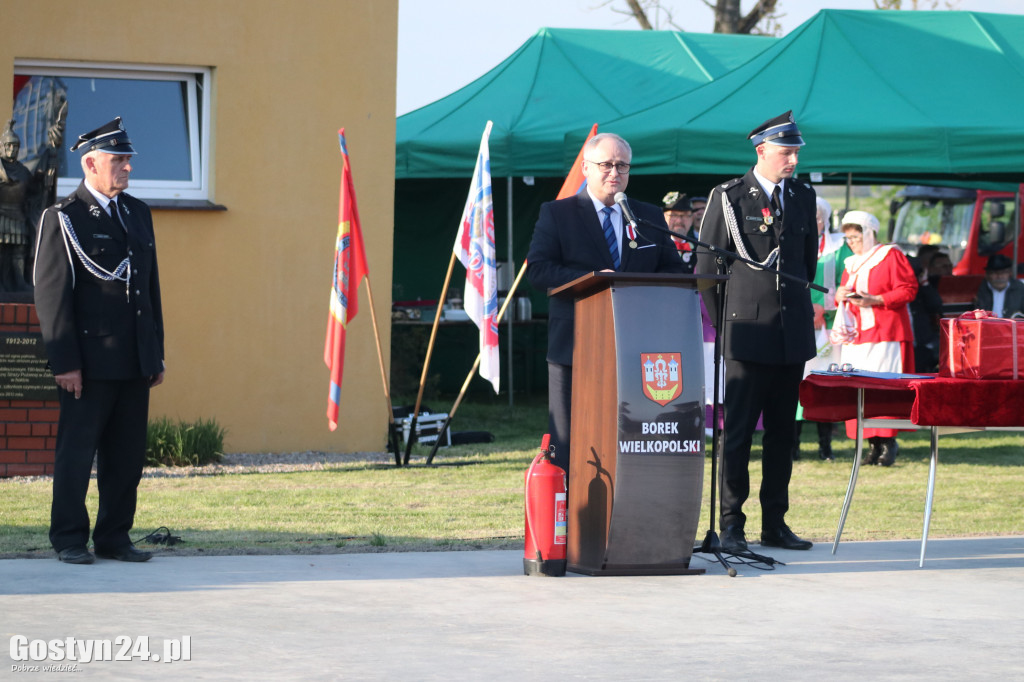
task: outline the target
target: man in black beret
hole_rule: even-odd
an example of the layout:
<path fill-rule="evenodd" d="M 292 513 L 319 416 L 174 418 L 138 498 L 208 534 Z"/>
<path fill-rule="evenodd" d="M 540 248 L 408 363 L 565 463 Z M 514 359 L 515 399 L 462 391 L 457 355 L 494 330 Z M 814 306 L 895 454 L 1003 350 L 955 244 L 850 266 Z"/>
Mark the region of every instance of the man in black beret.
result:
<path fill-rule="evenodd" d="M 1024 317 L 1024 283 L 1013 276 L 1013 262 L 1007 256 L 1000 254 L 994 254 L 988 259 L 985 270 L 985 280 L 980 286 L 974 302 L 975 307 L 991 312 L 998 317 L 1012 317 L 1016 314 Z"/>
<path fill-rule="evenodd" d="M 697 238 L 697 232 L 694 228 L 694 217 L 690 198 L 686 194 L 675 191 L 671 191 L 662 198 L 664 209 L 664 216 L 669 229 L 676 234 Z M 694 255 L 694 244 L 684 239 L 673 237 L 673 241 L 681 257 L 685 274 L 692 274 L 696 263 Z"/>
<path fill-rule="evenodd" d="M 795 416 L 804 363 L 816 354 L 813 326 L 813 310 L 808 290 L 775 275 L 778 270 L 811 282 L 815 274 L 817 255 L 816 203 L 814 190 L 794 178 L 800 147 L 805 144 L 790 111 L 758 126 L 748 136 L 756 151 L 757 163 L 747 174 L 712 188 L 700 228 L 700 239 L 764 265 L 765 271 L 740 262 L 730 263 L 724 317 L 723 355 L 725 360 L 723 478 L 720 510 L 723 550 L 735 552 L 747 550 L 743 505 L 750 493 L 748 466 L 752 441 L 759 415 L 763 415 L 761 504 L 762 510 L 761 546 L 808 550 L 813 544 L 796 536 L 785 523 L 795 432 Z M 718 325 L 720 304 L 716 288 L 703 293 L 712 322 Z M 702 253 L 698 259 L 696 274 L 717 274 L 716 257 Z"/>
<path fill-rule="evenodd" d="M 164 377 L 164 333 L 152 214 L 145 203 L 126 194 L 134 149 L 119 118 L 81 136 L 70 150 L 80 152 L 84 179 L 74 193 L 44 211 L 36 249 L 35 302 L 50 366 L 59 388 L 60 407 L 53 482 L 50 540 L 61 562 L 90 565 L 95 559 L 87 548 L 90 522 L 85 502 L 95 455 L 99 506 L 92 535 L 96 556 L 140 563 L 151 558 L 151 553 L 135 549 L 128 534 L 134 523 L 138 486 L 144 464 L 150 388 L 160 385 Z"/>

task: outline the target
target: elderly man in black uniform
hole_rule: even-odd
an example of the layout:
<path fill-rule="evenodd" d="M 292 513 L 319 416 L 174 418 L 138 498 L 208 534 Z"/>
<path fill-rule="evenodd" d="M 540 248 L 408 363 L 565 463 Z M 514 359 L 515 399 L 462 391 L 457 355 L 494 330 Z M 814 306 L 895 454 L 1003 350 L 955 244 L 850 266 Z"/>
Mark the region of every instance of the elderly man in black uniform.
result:
<path fill-rule="evenodd" d="M 600 133 L 584 145 L 582 171 L 587 181 L 586 188 L 575 196 L 542 204 L 527 257 L 527 276 L 532 286 L 545 291 L 566 284 L 593 271 L 656 272 L 682 272 L 682 262 L 667 233 L 641 227 L 634 239 L 614 197 L 625 190 L 629 179 L 631 148 L 623 138 L 610 133 Z M 548 330 L 549 426 L 555 463 L 568 473 L 574 331 L 574 302 L 560 298 L 550 298 Z M 629 200 L 629 206 L 640 221 L 652 222 L 667 230 L 661 210 L 653 205 Z"/>
<path fill-rule="evenodd" d="M 763 471 L 760 495 L 762 510 L 761 546 L 808 550 L 813 544 L 796 536 L 785 523 L 795 430 L 795 415 L 804 363 L 815 355 L 812 306 L 808 290 L 777 276 L 778 270 L 812 282 L 816 266 L 816 198 L 813 189 L 793 178 L 803 140 L 790 111 L 759 126 L 748 135 L 757 153 L 757 164 L 745 175 L 713 188 L 700 229 L 700 239 L 766 266 L 766 271 L 740 262 L 731 262 L 724 319 L 725 399 L 722 495 L 720 508 L 723 550 L 736 552 L 747 550 L 743 509 L 750 487 L 748 467 L 752 442 L 759 414 L 763 414 Z M 715 256 L 701 254 L 696 270 L 697 274 L 716 274 Z M 717 324 L 720 303 L 715 289 L 704 293 L 711 319 Z"/>
<path fill-rule="evenodd" d="M 664 208 L 664 216 L 669 229 L 676 234 L 690 237 L 696 239 L 698 235 L 694 225 L 694 217 L 690 198 L 685 194 L 674 191 L 665 195 L 662 200 Z M 682 260 L 685 274 L 692 274 L 696 265 L 696 261 L 693 243 L 681 238 L 673 237 L 674 242 Z"/>
<path fill-rule="evenodd" d="M 153 225 L 148 205 L 126 194 L 134 149 L 119 118 L 80 137 L 70 151 L 80 151 L 84 179 L 74 193 L 43 212 L 34 265 L 35 301 L 50 367 L 58 384 L 60 405 L 49 538 L 61 562 L 91 564 L 95 558 L 87 548 L 90 522 L 85 502 L 94 455 L 96 459 L 99 506 L 92 537 L 96 556 L 140 563 L 152 555 L 133 546 L 128 534 L 134 523 L 138 487 L 144 462 L 150 388 L 160 385 L 164 377 L 163 325 Z"/>

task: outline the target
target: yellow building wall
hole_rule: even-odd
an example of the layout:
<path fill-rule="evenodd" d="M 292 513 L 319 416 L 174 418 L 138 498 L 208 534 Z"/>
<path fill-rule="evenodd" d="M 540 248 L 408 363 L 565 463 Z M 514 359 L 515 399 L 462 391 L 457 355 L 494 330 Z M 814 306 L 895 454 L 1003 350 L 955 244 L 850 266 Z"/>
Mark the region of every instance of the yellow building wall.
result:
<path fill-rule="evenodd" d="M 178 0 L 166 3 L 124 0 L 4 2 L 3 19 L 8 29 L 0 43 L 0 82 L 12 83 L 16 58 L 213 67 L 211 199 L 228 211 L 154 210 L 166 330 L 166 382 L 152 392 L 151 415 L 179 419 L 214 418 L 227 429 L 227 452 L 372 451 L 385 448 L 387 412 L 365 286 L 360 289 L 359 314 L 349 327 L 339 426 L 333 434 L 327 429 L 326 406 L 329 375 L 322 359 L 337 228 L 341 160 L 336 131 L 345 127 L 385 359 L 389 363 L 394 179 L 397 0 Z M 12 111 L 10 85 L 0 100 L 0 111 Z M 67 130 L 70 141 L 85 131 Z"/>

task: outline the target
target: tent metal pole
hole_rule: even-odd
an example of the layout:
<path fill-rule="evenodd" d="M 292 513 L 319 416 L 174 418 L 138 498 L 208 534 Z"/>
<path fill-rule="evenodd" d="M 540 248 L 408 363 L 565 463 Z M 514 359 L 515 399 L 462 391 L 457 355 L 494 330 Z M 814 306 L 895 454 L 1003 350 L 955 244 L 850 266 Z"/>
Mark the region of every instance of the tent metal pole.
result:
<path fill-rule="evenodd" d="M 848 173 L 846 188 L 845 203 L 844 212 L 851 210 L 850 209 L 850 205 L 852 182 L 852 173 Z"/>
<path fill-rule="evenodd" d="M 1021 236 L 1021 223 L 1022 191 L 1024 191 L 1024 184 L 1019 184 L 1017 190 L 1015 198 L 1015 216 L 1016 224 L 1014 227 L 1014 240 L 1013 253 L 1011 257 L 1013 264 L 1012 278 L 1017 279 L 1020 275 L 1018 267 L 1020 242 Z"/>
<path fill-rule="evenodd" d="M 514 406 L 513 375 L 513 321 L 515 314 L 515 308 L 512 314 L 508 316 L 507 325 L 508 331 L 507 336 L 508 340 L 507 349 L 507 387 L 510 407 Z M 513 178 L 511 174 L 507 179 L 507 214 L 508 236 L 508 262 L 509 272 L 513 271 L 514 266 L 513 249 Z M 511 300 L 512 289 L 507 294 L 506 307 Z"/>

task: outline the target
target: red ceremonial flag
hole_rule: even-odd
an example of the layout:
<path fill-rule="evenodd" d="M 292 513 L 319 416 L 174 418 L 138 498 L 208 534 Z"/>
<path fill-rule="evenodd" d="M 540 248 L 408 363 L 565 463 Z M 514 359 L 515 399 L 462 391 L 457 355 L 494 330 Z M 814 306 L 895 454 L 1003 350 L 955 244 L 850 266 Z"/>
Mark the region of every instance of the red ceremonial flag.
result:
<path fill-rule="evenodd" d="M 337 427 L 344 359 L 345 335 L 348 323 L 357 313 L 358 287 L 368 272 L 347 148 L 343 128 L 338 133 L 343 162 L 339 203 L 339 216 L 329 314 L 323 359 L 330 370 L 330 381 L 327 411 L 329 430 L 334 431 Z"/>
<path fill-rule="evenodd" d="M 586 185 L 586 180 L 582 172 L 581 166 L 584 154 L 583 149 L 588 141 L 597 134 L 598 124 L 595 123 L 592 127 L 589 134 L 586 139 L 556 198 L 561 199 L 573 196 L 583 190 Z"/>

